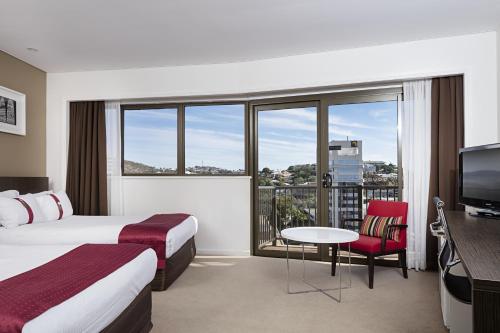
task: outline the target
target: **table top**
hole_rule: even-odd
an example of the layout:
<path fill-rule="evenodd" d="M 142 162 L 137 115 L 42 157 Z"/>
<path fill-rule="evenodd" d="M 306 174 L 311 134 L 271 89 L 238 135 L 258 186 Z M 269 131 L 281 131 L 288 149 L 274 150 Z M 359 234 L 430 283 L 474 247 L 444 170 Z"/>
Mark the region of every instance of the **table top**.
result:
<path fill-rule="evenodd" d="M 468 213 L 461 211 L 445 211 L 450 233 L 455 243 L 457 251 L 468 276 L 472 280 L 474 288 L 479 288 L 483 290 L 494 290 L 500 293 L 500 220 L 470 216 Z"/>
<path fill-rule="evenodd" d="M 346 243 L 355 241 L 359 239 L 359 234 L 353 231 L 338 228 L 320 227 L 297 227 L 295 228 L 289 228 L 281 231 L 281 236 L 289 240 L 307 243 L 319 243 L 323 244 Z"/>

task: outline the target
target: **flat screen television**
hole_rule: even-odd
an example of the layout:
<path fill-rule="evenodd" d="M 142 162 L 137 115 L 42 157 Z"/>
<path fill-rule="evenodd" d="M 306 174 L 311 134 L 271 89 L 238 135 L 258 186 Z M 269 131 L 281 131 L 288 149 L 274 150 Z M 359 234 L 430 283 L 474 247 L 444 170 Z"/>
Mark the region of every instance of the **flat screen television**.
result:
<path fill-rule="evenodd" d="M 460 150 L 459 155 L 459 199 L 460 203 L 466 205 L 495 212 L 500 212 L 500 144 L 495 144 L 466 148 Z"/>

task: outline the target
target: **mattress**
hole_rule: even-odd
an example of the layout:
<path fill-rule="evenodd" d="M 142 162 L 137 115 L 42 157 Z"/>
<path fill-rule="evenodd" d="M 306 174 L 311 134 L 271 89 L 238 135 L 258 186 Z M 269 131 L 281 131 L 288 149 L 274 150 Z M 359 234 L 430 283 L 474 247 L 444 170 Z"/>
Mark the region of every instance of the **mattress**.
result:
<path fill-rule="evenodd" d="M 118 243 L 119 233 L 125 225 L 142 222 L 150 216 L 137 217 L 123 216 L 81 216 L 73 215 L 58 221 L 43 222 L 23 225 L 13 228 L 0 228 L 0 244 L 33 245 L 72 245 L 85 243 L 102 244 L 114 244 Z M 180 224 L 173 228 L 167 233 L 166 242 L 166 259 L 174 254 L 191 238 L 197 233 L 198 223 L 196 217 L 190 216 Z"/>
<path fill-rule="evenodd" d="M 69 299 L 50 309 L 39 316 L 26 323 L 22 331 L 26 333 L 33 332 L 99 332 L 107 326 L 121 314 L 137 296 L 152 280 L 156 272 L 156 265 L 157 259 L 155 253 L 152 249 L 148 249 L 120 268 Z M 0 281 L 33 269 L 50 261 L 77 247 L 79 245 L 65 246 L 50 246 L 0 245 Z"/>

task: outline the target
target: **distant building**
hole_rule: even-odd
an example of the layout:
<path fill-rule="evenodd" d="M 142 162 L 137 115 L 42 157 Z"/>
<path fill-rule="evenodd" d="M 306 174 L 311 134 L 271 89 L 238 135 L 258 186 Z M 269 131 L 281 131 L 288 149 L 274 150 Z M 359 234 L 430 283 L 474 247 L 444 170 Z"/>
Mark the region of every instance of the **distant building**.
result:
<path fill-rule="evenodd" d="M 363 169 L 362 146 L 362 140 L 356 140 L 350 141 L 346 140 L 332 140 L 329 144 L 329 166 L 330 172 L 333 176 L 333 181 L 334 185 L 362 185 L 363 181 Z"/>
<path fill-rule="evenodd" d="M 363 165 L 363 171 L 366 173 L 376 173 L 377 169 L 375 165 L 368 163 L 365 162 Z"/>
<path fill-rule="evenodd" d="M 330 221 L 336 221 L 334 227 L 339 227 L 339 223 L 342 218 L 360 218 L 358 207 L 358 193 L 357 186 L 363 185 L 363 173 L 362 140 L 332 140 L 329 144 L 329 171 L 333 178 L 333 186 L 335 187 L 330 193 Z"/>

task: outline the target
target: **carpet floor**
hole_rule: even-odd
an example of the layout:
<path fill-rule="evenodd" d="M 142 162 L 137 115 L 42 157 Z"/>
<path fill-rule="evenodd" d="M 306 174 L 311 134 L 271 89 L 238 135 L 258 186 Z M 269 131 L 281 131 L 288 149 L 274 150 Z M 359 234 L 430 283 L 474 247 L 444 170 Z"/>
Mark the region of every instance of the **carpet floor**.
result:
<path fill-rule="evenodd" d="M 352 266 L 352 288 L 342 290 L 342 302 L 338 303 L 324 294 L 317 292 L 289 295 L 286 291 L 286 261 L 282 259 L 258 257 L 197 257 L 179 279 L 166 291 L 153 293 L 153 332 L 202 332 L 206 333 L 233 332 L 354 332 L 358 333 L 371 332 L 447 332 L 442 323 L 437 273 L 409 271 L 409 278 L 404 280 L 400 268 L 376 267 L 374 289 L 368 289 L 368 275 L 366 266 Z M 330 264 L 307 261 L 306 266 L 306 280 L 320 288 L 334 288 L 338 286 L 338 277 L 330 277 Z M 311 289 L 301 281 L 302 264 L 300 260 L 291 260 L 291 291 Z M 348 284 L 347 266 L 344 266 L 342 277 L 344 285 Z M 338 297 L 338 290 L 328 291 L 334 297 Z"/>

